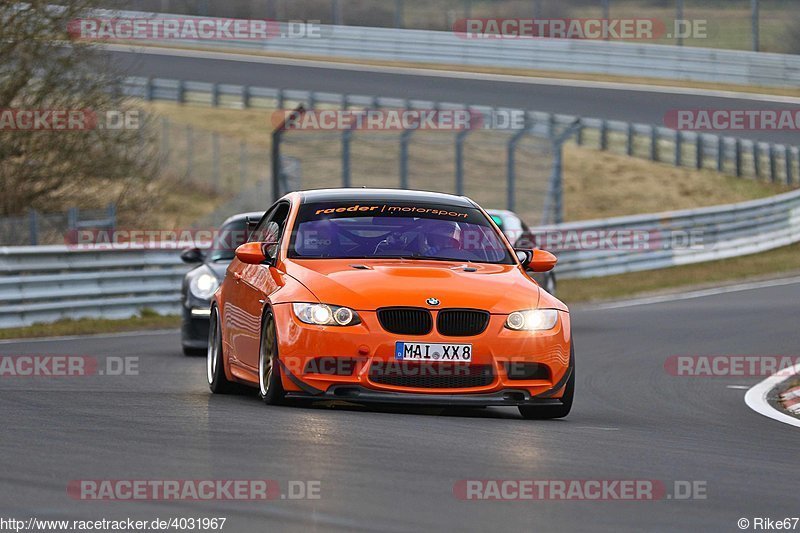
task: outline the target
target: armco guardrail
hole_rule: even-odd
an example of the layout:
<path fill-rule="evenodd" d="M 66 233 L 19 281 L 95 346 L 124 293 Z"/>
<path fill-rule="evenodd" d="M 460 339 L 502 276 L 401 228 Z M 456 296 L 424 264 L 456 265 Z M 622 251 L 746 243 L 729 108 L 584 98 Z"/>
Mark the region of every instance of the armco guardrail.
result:
<path fill-rule="evenodd" d="M 187 269 L 179 257 L 179 250 L 108 249 L 102 250 L 86 250 L 61 246 L 0 247 L 0 250 L 0 320 L 0 328 L 4 328 L 52 322 L 62 318 L 102 317 L 111 318 L 124 318 L 132 316 L 146 308 L 164 314 L 175 314 L 180 310 L 180 283 Z"/>
<path fill-rule="evenodd" d="M 571 39 L 520 39 L 464 38 L 455 32 L 324 25 L 319 27 L 318 36 L 297 38 L 274 38 L 256 41 L 212 40 L 164 40 L 158 42 L 190 47 L 276 52 L 317 56 L 454 65 L 467 65 L 624 76 L 642 76 L 678 80 L 784 87 L 797 87 L 800 83 L 800 56 L 630 42 L 614 42 Z M 185 15 L 156 14 L 125 11 L 116 12 L 98 11 L 98 16 L 165 18 L 192 18 Z M 287 27 L 282 23 L 280 34 L 287 35 Z"/>
<path fill-rule="evenodd" d="M 68 318 L 92 316 L 115 317 L 132 316 L 145 307 L 164 313 L 176 313 L 179 308 L 181 279 L 187 268 L 180 263 L 177 250 L 89 250 L 71 249 L 65 246 L 0 248 L 0 299 L 5 303 L 0 308 L 0 327 L 11 327 Z M 579 240 L 592 232 L 597 236 L 614 231 L 632 231 L 650 236 L 641 247 L 601 247 L 557 252 L 559 262 L 556 272 L 562 278 L 585 278 L 656 269 L 744 255 L 800 242 L 800 190 L 774 197 L 725 206 L 561 224 L 539 230 L 565 235 L 576 231 Z M 688 236 L 695 236 L 694 246 L 686 246 Z"/>
<path fill-rule="evenodd" d="M 675 130 L 661 126 L 532 111 L 524 111 L 503 107 L 467 106 L 463 104 L 383 97 L 248 86 L 156 78 L 131 77 L 127 79 L 124 89 L 128 95 L 152 101 L 170 101 L 224 107 L 278 109 L 292 108 L 301 102 L 308 110 L 320 106 L 332 106 L 344 108 L 465 109 L 488 117 L 510 112 L 524 112 L 530 133 L 553 136 L 555 129 L 577 125 L 576 142 L 581 145 L 661 162 L 700 169 L 705 168 L 737 176 L 748 176 L 792 184 L 796 176 L 800 176 L 800 150 L 796 147 L 712 134 Z"/>

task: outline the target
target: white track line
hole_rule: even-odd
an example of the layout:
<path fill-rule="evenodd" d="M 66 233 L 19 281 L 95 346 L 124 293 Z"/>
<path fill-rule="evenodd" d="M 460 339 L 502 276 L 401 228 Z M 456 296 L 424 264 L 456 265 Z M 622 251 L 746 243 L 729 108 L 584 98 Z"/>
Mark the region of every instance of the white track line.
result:
<path fill-rule="evenodd" d="M 772 407 L 767 400 L 767 396 L 772 390 L 776 386 L 787 379 L 792 373 L 796 374 L 800 372 L 800 363 L 790 371 L 787 369 L 769 377 L 765 380 L 748 390 L 745 396 L 745 403 L 753 410 L 762 415 L 773 419 L 796 427 L 800 427 L 800 419 L 788 415 Z"/>
<path fill-rule="evenodd" d="M 676 94 L 768 102 L 800 105 L 800 98 L 787 96 L 739 92 L 732 90 L 721 90 L 641 84 L 637 83 L 612 82 L 484 73 L 409 67 L 387 66 L 267 56 L 250 55 L 239 53 L 129 45 L 106 44 L 96 46 L 111 51 L 153 55 L 224 60 L 250 63 L 283 65 L 360 72 L 369 72 L 458 79 L 478 80 L 535 85 L 541 85 L 643 92 L 669 94 Z"/>

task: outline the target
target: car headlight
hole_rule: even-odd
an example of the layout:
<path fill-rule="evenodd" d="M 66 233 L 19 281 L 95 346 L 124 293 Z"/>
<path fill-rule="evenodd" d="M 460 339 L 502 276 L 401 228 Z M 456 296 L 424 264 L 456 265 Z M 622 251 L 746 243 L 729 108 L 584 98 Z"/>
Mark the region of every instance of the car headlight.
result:
<path fill-rule="evenodd" d="M 512 312 L 507 318 L 505 325 L 508 329 L 517 330 L 547 330 L 551 329 L 556 325 L 558 318 L 558 311 L 554 309 L 532 309 Z"/>
<path fill-rule="evenodd" d="M 294 313 L 301 322 L 314 325 L 349 326 L 361 323 L 360 318 L 356 312 L 346 307 L 335 306 L 324 304 L 302 303 L 293 303 L 293 309 Z"/>
<path fill-rule="evenodd" d="M 198 276 L 194 277 L 190 282 L 189 288 L 193 296 L 203 300 L 207 300 L 211 298 L 219 285 L 219 282 L 214 275 L 207 273 L 203 273 Z"/>

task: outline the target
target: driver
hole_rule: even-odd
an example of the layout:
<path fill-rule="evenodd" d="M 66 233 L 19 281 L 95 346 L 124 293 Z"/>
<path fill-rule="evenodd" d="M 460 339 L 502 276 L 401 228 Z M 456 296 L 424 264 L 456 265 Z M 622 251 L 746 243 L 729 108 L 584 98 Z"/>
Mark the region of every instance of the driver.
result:
<path fill-rule="evenodd" d="M 424 235 L 424 240 L 423 255 L 435 257 L 440 255 L 443 251 L 456 249 L 460 249 L 461 228 L 454 222 L 447 222 L 441 221 L 434 224 L 429 227 Z"/>

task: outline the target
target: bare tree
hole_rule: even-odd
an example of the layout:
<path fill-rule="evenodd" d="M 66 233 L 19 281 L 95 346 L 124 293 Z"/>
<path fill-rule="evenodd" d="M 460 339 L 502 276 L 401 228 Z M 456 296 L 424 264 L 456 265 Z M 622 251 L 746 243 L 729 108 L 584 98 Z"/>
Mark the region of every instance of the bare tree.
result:
<path fill-rule="evenodd" d="M 0 190 L 0 215 L 13 215 L 32 207 L 48 211 L 62 208 L 66 202 L 91 203 L 90 193 L 100 187 L 113 188 L 121 198 L 125 191 L 143 189 L 135 185 L 145 183 L 155 175 L 157 160 L 150 155 L 150 135 L 146 119 L 135 124 L 136 112 L 132 103 L 120 90 L 121 77 L 91 44 L 71 38 L 69 29 L 74 21 L 87 16 L 95 0 L 72 0 L 61 7 L 52 7 L 52 0 L 30 0 L 24 4 L 4 0 L 0 5 Z M 72 129 L 59 129 L 55 117 L 66 114 L 83 120 L 75 120 Z M 107 123 L 107 117 L 129 117 L 127 127 Z M 44 120 L 39 124 L 22 123 L 21 116 L 31 117 L 31 113 Z"/>

